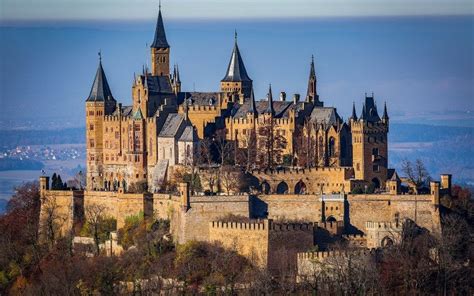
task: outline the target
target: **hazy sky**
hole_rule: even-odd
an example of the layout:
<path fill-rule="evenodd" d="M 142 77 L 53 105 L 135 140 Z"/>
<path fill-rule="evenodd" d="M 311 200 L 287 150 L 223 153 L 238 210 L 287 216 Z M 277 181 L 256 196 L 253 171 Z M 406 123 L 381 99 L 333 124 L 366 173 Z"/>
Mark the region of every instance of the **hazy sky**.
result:
<path fill-rule="evenodd" d="M 472 0 L 198 0 L 163 0 L 162 4 L 168 19 L 177 18 L 256 18 L 269 17 L 273 18 L 290 17 L 345 16 L 377 16 L 400 15 L 465 15 L 474 13 L 474 5 Z M 46 20 L 65 19 L 70 20 L 99 19 L 149 19 L 155 15 L 158 0 L 22 0 L 0 0 L 1 6 L 0 12 L 2 20 Z"/>

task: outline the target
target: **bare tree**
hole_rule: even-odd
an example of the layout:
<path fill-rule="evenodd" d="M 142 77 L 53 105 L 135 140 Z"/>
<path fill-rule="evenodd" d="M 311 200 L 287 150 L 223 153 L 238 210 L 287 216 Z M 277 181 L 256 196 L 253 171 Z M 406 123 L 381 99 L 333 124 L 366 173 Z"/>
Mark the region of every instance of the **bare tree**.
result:
<path fill-rule="evenodd" d="M 242 172 L 238 169 L 235 169 L 231 166 L 225 166 L 220 168 L 220 184 L 223 189 L 226 193 L 228 196 L 232 192 L 238 192 L 240 189 L 242 185 L 243 176 Z"/>
<path fill-rule="evenodd" d="M 405 159 L 402 163 L 402 170 L 408 179 L 413 185 L 416 194 L 418 194 L 419 189 L 428 184 L 431 178 L 423 162 L 419 159 L 416 160 L 414 164 L 410 161 Z"/>
<path fill-rule="evenodd" d="M 93 237 L 96 249 L 96 254 L 100 254 L 100 248 L 102 229 L 102 225 L 105 218 L 105 214 L 106 208 L 104 205 L 96 204 L 91 204 L 86 207 L 85 212 L 86 223 L 92 236 Z"/>
<path fill-rule="evenodd" d="M 225 129 L 221 129 L 220 131 L 219 129 L 215 138 L 215 143 L 219 156 L 219 163 L 221 167 L 227 163 L 233 162 L 232 161 L 233 154 L 232 152 L 234 148 L 234 143 L 226 139 Z"/>
<path fill-rule="evenodd" d="M 257 142 L 257 166 L 260 168 L 268 168 L 272 169 L 283 162 L 283 152 L 287 145 L 286 138 L 282 134 L 282 130 L 279 130 L 274 118 L 268 118 L 258 127 Z"/>

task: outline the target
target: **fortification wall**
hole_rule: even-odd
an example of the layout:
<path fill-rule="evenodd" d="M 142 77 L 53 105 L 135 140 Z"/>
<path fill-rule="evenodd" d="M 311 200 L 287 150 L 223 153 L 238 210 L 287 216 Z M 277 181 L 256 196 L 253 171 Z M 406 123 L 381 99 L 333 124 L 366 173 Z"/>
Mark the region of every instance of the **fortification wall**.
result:
<path fill-rule="evenodd" d="M 433 196 L 429 195 L 399 195 L 379 194 L 375 195 L 347 195 L 348 208 L 347 211 L 350 225 L 361 231 L 366 232 L 366 221 L 380 222 L 410 219 L 414 221 L 421 227 L 423 227 L 430 231 L 435 232 L 439 231 L 440 219 L 438 207 L 433 202 Z"/>
<path fill-rule="evenodd" d="M 268 262 L 269 234 L 269 228 L 271 221 L 265 220 L 262 222 L 248 223 L 226 222 L 209 222 L 209 233 L 208 242 L 219 242 L 226 248 L 237 251 L 238 253 L 247 258 L 253 263 L 261 267 L 266 267 Z"/>
<path fill-rule="evenodd" d="M 74 202 L 75 196 L 81 197 L 81 194 L 70 191 L 43 190 L 42 192 L 40 214 L 40 227 L 39 232 L 42 239 L 46 238 L 49 225 L 54 225 L 53 231 L 56 233 L 55 236 L 68 234 L 73 228 L 74 224 L 74 216 L 75 204 Z"/>
<path fill-rule="evenodd" d="M 234 196 L 192 196 L 190 199 L 190 208 L 184 212 L 182 210 L 179 216 L 180 230 L 178 236 L 178 242 L 183 243 L 190 240 L 207 241 L 209 237 L 209 222 L 216 221 L 229 214 L 238 215 L 246 217 L 250 217 L 250 199 L 248 195 L 238 195 Z"/>
<path fill-rule="evenodd" d="M 267 213 L 269 219 L 284 221 L 304 221 L 308 222 L 321 221 L 322 213 L 322 204 L 319 198 L 319 195 L 308 195 L 286 194 L 284 195 L 262 195 L 255 199 L 253 213 L 257 216 L 265 216 Z"/>

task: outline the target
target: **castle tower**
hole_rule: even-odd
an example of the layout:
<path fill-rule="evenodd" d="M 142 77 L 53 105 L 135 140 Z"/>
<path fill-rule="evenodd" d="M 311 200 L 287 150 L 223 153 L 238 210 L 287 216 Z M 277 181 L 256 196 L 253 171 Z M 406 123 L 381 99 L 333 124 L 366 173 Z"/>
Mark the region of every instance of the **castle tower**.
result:
<path fill-rule="evenodd" d="M 312 59 L 310 68 L 310 72 L 308 82 L 307 94 L 306 99 L 307 102 L 311 102 L 315 104 L 315 106 L 323 106 L 323 103 L 319 101 L 319 96 L 317 92 L 317 78 L 315 73 L 314 56 L 312 56 Z"/>
<path fill-rule="evenodd" d="M 350 122 L 352 134 L 353 164 L 356 179 L 367 181 L 369 183 L 373 183 L 376 188 L 380 188 L 385 186 L 387 178 L 388 154 L 387 144 L 388 138 L 388 115 L 386 121 L 380 118 L 378 114 L 373 95 L 369 98 L 366 94 L 362 112 L 358 120 L 355 119 L 355 112 Z"/>
<path fill-rule="evenodd" d="M 90 190 L 103 188 L 103 130 L 104 116 L 112 114 L 116 107 L 116 100 L 114 99 L 109 86 L 107 80 L 100 58 L 99 64 L 95 78 L 89 96 L 86 101 L 86 139 L 87 161 L 87 189 Z"/>
<path fill-rule="evenodd" d="M 156 27 L 154 40 L 151 46 L 152 72 L 152 76 L 170 76 L 169 56 L 170 58 L 170 47 L 167 41 L 163 21 L 161 11 L 161 5 L 160 5 L 157 23 Z"/>
<path fill-rule="evenodd" d="M 129 153 L 132 160 L 133 166 L 133 173 L 129 174 L 127 183 L 131 185 L 134 184 L 138 186 L 141 182 L 143 184 L 147 181 L 146 170 L 147 161 L 146 157 L 147 153 L 146 144 L 146 133 L 145 120 L 140 106 L 133 114 L 132 119 L 130 122 L 131 126 L 130 130 L 130 142 Z"/>
<path fill-rule="evenodd" d="M 175 65 L 174 67 L 172 84 L 173 88 L 173 90 L 176 95 L 181 92 L 181 83 L 179 71 L 178 65 Z"/>
<path fill-rule="evenodd" d="M 240 98 L 241 103 L 243 103 L 243 98 L 249 98 L 251 93 L 252 85 L 252 81 L 249 77 L 243 62 L 237 42 L 237 33 L 235 33 L 235 41 L 233 51 L 231 56 L 225 77 L 221 80 L 220 87 L 221 91 L 229 94 L 237 94 Z"/>

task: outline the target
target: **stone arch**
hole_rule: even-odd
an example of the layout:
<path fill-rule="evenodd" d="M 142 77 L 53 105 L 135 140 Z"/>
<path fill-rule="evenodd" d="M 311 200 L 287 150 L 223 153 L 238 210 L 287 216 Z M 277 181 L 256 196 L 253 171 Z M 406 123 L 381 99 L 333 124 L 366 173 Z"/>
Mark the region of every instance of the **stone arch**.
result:
<path fill-rule="evenodd" d="M 380 182 L 378 178 L 373 178 L 372 180 L 372 184 L 373 184 L 375 189 L 379 189 L 380 187 Z"/>
<path fill-rule="evenodd" d="M 301 179 L 295 186 L 294 192 L 296 193 L 294 194 L 305 194 L 307 189 L 306 185 Z"/>
<path fill-rule="evenodd" d="M 261 190 L 261 192 L 265 194 L 269 194 L 270 192 L 270 186 L 268 182 L 267 181 L 263 181 L 260 186 Z"/>
<path fill-rule="evenodd" d="M 326 222 L 332 222 L 330 223 L 334 222 L 337 222 L 337 219 L 333 216 L 329 216 L 326 220 Z"/>
<path fill-rule="evenodd" d="M 394 245 L 394 242 L 390 237 L 386 236 L 382 239 L 381 244 L 381 246 L 385 248 L 386 247 L 390 247 Z"/>
<path fill-rule="evenodd" d="M 289 188 L 287 183 L 283 181 L 281 182 L 277 185 L 276 192 L 278 194 L 287 194 L 289 192 Z"/>

